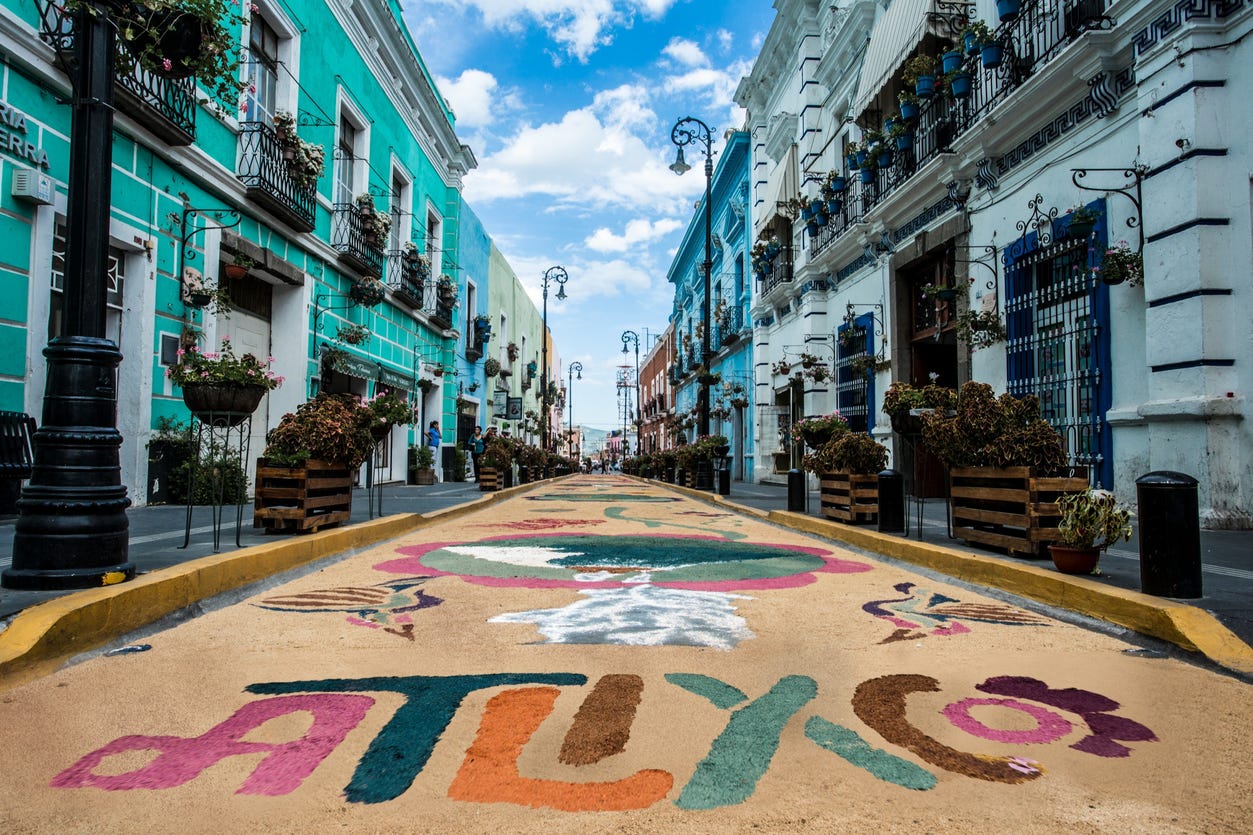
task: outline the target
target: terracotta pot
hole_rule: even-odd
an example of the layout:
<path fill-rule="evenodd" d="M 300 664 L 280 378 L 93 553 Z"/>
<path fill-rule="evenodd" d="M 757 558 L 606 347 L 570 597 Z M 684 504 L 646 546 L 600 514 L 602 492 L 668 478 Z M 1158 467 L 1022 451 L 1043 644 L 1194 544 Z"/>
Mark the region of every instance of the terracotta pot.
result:
<path fill-rule="evenodd" d="M 1048 545 L 1049 551 L 1055 566 L 1059 572 L 1069 574 L 1090 574 L 1097 566 L 1100 555 L 1100 548 L 1074 548 L 1058 545 Z"/>
<path fill-rule="evenodd" d="M 228 278 L 236 280 L 244 278 L 248 275 L 248 268 L 244 265 L 232 263 L 224 266 L 224 273 Z"/>

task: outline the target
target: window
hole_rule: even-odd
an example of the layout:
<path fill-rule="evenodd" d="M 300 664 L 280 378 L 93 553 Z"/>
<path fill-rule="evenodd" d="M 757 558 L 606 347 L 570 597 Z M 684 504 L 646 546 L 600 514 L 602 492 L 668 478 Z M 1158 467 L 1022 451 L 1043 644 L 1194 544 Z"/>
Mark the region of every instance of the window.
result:
<path fill-rule="evenodd" d="M 352 203 L 356 193 L 355 178 L 356 150 L 358 131 L 354 124 L 345 116 L 341 116 L 339 141 L 336 150 L 336 183 L 335 202 L 342 204 Z"/>
<path fill-rule="evenodd" d="M 270 123 L 277 108 L 277 95 L 280 36 L 258 12 L 251 15 L 248 53 L 246 65 L 246 79 L 248 83 L 244 121 Z"/>
<path fill-rule="evenodd" d="M 476 355 L 481 356 L 481 349 L 478 339 L 478 333 L 475 327 L 476 307 L 476 286 L 467 279 L 465 293 L 465 317 L 464 321 L 465 349 L 467 355 Z"/>
<path fill-rule="evenodd" d="M 389 235 L 389 252 L 399 252 L 403 244 L 408 238 L 409 230 L 405 228 L 402 222 L 407 213 L 403 212 L 408 185 L 397 173 L 393 173 L 391 187 L 389 212 L 391 216 L 391 225 Z"/>
<path fill-rule="evenodd" d="M 110 245 L 107 256 L 106 269 L 107 292 L 106 297 L 107 307 L 105 337 L 114 341 L 118 345 L 122 345 L 122 318 L 125 278 L 125 251 Z M 50 340 L 61 335 L 64 306 L 63 296 L 64 288 L 67 228 L 63 219 L 58 219 L 54 234 L 50 287 L 51 292 L 48 334 Z"/>

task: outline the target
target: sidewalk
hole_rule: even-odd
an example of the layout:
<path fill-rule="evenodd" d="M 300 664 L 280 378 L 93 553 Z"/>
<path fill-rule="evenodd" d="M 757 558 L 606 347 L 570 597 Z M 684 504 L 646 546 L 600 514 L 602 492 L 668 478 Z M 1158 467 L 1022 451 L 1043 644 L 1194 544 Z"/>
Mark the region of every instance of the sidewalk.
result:
<path fill-rule="evenodd" d="M 1203 598 L 1177 601 L 1207 611 L 1243 641 L 1253 647 L 1253 531 L 1201 531 Z M 194 509 L 191 544 L 184 551 L 185 507 L 155 506 L 128 510 L 131 525 L 130 556 L 141 575 L 213 554 L 210 508 Z M 475 483 L 445 483 L 428 486 L 387 485 L 381 488 L 383 517 L 411 513 L 426 514 L 470 502 L 490 494 L 481 493 Z M 883 535 L 933 545 L 1016 566 L 1028 566 L 1053 571 L 1050 561 L 1015 557 L 968 546 L 962 541 L 948 538 L 945 503 L 938 498 L 923 502 L 921 529 L 917 525 L 916 506 L 909 507 L 910 536 Z M 1107 587 L 1140 592 L 1138 543 L 1134 540 L 1107 552 L 1101 559 L 1101 575 L 1090 579 Z M 788 510 L 786 485 L 733 482 L 726 502 L 763 512 Z M 17 613 L 32 606 L 72 593 L 64 591 L 29 592 L 0 589 L 0 628 Z M 251 506 L 245 505 L 240 540 L 243 546 L 268 545 L 294 539 L 291 534 L 269 534 L 251 527 Z M 13 519 L 0 523 L 0 569 L 11 563 Z M 228 508 L 221 531 L 220 554 L 236 551 L 232 508 Z M 350 526 L 370 520 L 365 490 L 356 490 Z M 809 494 L 808 515 L 818 519 L 819 497 L 815 490 Z M 876 529 L 866 525 L 835 527 L 836 534 L 845 527 L 853 534 Z"/>

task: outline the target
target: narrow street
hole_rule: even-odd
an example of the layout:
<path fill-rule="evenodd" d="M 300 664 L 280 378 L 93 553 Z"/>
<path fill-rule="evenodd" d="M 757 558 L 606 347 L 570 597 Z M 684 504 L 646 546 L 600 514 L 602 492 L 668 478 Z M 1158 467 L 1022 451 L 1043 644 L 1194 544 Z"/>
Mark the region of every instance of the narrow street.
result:
<path fill-rule="evenodd" d="M 126 640 L 141 651 L 94 652 L 75 665 L 0 693 L 0 741 L 10 756 L 0 776 L 0 831 L 185 832 L 300 831 L 523 832 L 1235 832 L 1253 820 L 1253 782 L 1243 766 L 1253 745 L 1253 689 L 1238 680 L 1010 601 L 622 476 L 578 476 L 544 483 L 477 512 L 453 516 L 167 629 Z"/>

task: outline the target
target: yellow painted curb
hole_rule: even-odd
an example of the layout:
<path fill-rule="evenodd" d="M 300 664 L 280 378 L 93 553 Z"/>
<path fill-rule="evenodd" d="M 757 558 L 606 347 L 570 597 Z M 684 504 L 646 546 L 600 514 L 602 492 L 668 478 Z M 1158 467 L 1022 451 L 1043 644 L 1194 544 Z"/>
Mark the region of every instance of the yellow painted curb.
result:
<path fill-rule="evenodd" d="M 101 645 L 198 602 L 347 550 L 370 546 L 435 523 L 463 516 L 536 486 L 528 484 L 496 492 L 428 514 L 400 514 L 204 557 L 137 577 L 129 582 L 76 592 L 24 610 L 0 634 L 0 690 L 54 671 L 66 658 Z"/>

